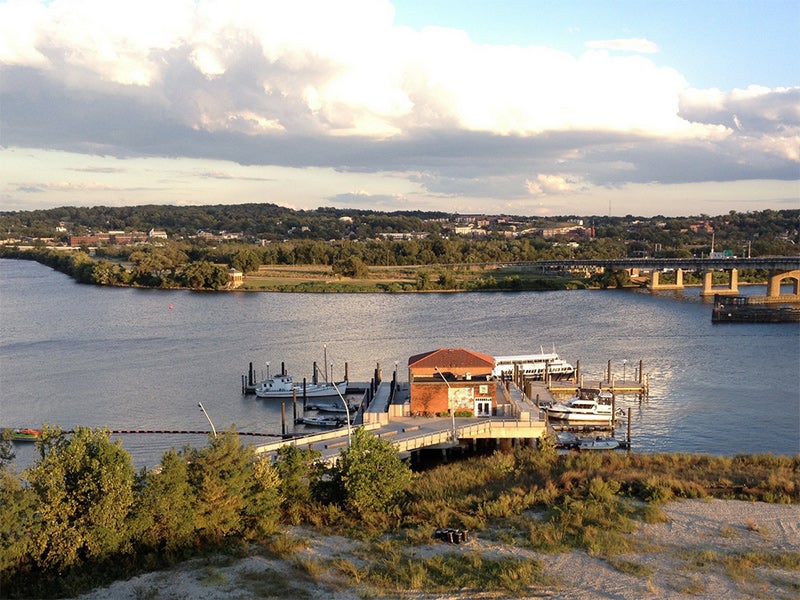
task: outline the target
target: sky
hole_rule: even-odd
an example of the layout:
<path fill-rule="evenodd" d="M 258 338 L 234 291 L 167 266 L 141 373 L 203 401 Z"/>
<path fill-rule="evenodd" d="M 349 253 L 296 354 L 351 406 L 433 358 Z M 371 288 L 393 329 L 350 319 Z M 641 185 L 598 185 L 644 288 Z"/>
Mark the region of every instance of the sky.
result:
<path fill-rule="evenodd" d="M 335 0 L 0 0 L 0 212 L 72 206 L 184 205 L 270 203 L 297 209 L 325 207 L 538 216 L 589 215 L 682 216 L 800 208 L 800 0 Z"/>

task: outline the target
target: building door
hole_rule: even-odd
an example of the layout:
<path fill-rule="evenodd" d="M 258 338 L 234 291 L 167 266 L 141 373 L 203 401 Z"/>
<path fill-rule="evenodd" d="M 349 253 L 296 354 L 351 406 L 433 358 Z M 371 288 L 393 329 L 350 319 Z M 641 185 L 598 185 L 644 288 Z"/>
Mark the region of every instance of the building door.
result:
<path fill-rule="evenodd" d="M 480 417 L 487 417 L 491 416 L 492 403 L 490 399 L 482 399 L 478 398 L 475 401 L 474 415 Z"/>

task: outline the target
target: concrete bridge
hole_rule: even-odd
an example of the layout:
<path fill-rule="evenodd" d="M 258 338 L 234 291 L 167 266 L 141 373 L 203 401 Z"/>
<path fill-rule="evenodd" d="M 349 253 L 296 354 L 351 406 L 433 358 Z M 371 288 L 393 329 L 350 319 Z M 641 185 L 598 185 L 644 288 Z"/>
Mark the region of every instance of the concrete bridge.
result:
<path fill-rule="evenodd" d="M 687 271 L 703 272 L 704 281 L 701 295 L 727 294 L 732 295 L 738 294 L 738 269 L 761 269 L 770 271 L 765 302 L 800 302 L 800 257 L 772 256 L 774 257 L 740 258 L 736 257 L 716 258 L 640 258 L 538 261 L 527 264 L 550 269 L 572 270 L 596 268 L 649 272 L 649 288 L 653 290 L 684 289 L 683 273 Z M 728 285 L 724 288 L 713 288 L 712 283 L 712 274 L 716 269 L 728 272 Z M 675 283 L 662 285 L 659 281 L 660 272 L 675 272 Z M 787 280 L 793 285 L 792 293 L 781 295 L 781 284 Z"/>

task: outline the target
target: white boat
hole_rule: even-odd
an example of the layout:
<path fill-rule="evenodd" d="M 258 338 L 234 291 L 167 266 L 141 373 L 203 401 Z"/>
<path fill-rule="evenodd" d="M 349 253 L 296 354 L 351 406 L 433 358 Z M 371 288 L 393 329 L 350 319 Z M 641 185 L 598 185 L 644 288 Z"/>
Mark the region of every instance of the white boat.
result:
<path fill-rule="evenodd" d="M 599 423 L 611 423 L 613 416 L 612 407 L 610 401 L 610 397 L 606 397 L 601 395 L 594 399 L 587 399 L 579 397 L 572 398 L 562 403 L 558 403 L 546 408 L 548 418 L 574 422 Z"/>
<path fill-rule="evenodd" d="M 515 367 L 529 380 L 543 380 L 547 374 L 554 379 L 565 379 L 573 376 L 575 372 L 575 367 L 563 359 L 555 352 L 549 353 L 542 352 L 538 354 L 502 356 L 494 357 L 495 365 L 493 371 L 493 375 L 498 378 L 508 378 L 513 376 Z"/>
<path fill-rule="evenodd" d="M 579 440 L 577 447 L 581 450 L 609 450 L 617 448 L 620 446 L 619 442 L 615 439 L 611 437 L 596 437 L 594 438 L 584 438 Z"/>
<path fill-rule="evenodd" d="M 308 405 L 307 408 L 311 410 L 316 410 L 321 412 L 343 414 L 351 413 L 352 414 L 356 412 L 358 408 L 357 406 L 347 406 L 347 410 L 340 400 L 338 404 L 320 404 Z"/>
<path fill-rule="evenodd" d="M 308 416 L 300 419 L 301 422 L 306 425 L 324 427 L 337 427 L 346 424 L 346 420 L 337 417 L 327 416 Z"/>
<path fill-rule="evenodd" d="M 336 383 L 329 382 L 313 383 L 306 383 L 304 388 L 303 383 L 294 382 L 291 375 L 283 374 L 266 379 L 255 386 L 254 392 L 257 397 L 269 399 L 291 399 L 296 395 L 298 399 L 307 398 L 338 397 L 346 392 L 347 384 L 346 380 Z"/>

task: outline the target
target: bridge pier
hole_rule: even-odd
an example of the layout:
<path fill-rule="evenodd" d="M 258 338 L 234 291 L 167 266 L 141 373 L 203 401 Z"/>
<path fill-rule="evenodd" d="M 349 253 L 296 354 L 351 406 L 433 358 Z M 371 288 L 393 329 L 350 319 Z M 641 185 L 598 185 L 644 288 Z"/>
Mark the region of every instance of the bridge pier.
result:
<path fill-rule="evenodd" d="M 738 270 L 734 268 L 728 270 L 729 278 L 729 283 L 727 288 L 718 289 L 713 287 L 713 270 L 708 270 L 704 271 L 703 287 L 700 296 L 712 296 L 716 294 L 725 295 L 736 295 L 739 293 L 738 286 Z"/>
<path fill-rule="evenodd" d="M 676 276 L 676 282 L 673 284 L 659 284 L 660 271 L 656 270 L 651 271 L 650 282 L 649 288 L 654 291 L 661 290 L 680 290 L 684 289 L 683 278 L 683 269 L 679 268 L 675 270 Z"/>
<path fill-rule="evenodd" d="M 800 293 L 800 270 L 796 270 L 792 271 L 771 271 L 768 282 L 767 291 L 767 297 L 772 298 L 781 297 L 781 285 L 784 279 L 789 279 L 792 284 L 792 296 L 797 297 Z"/>

